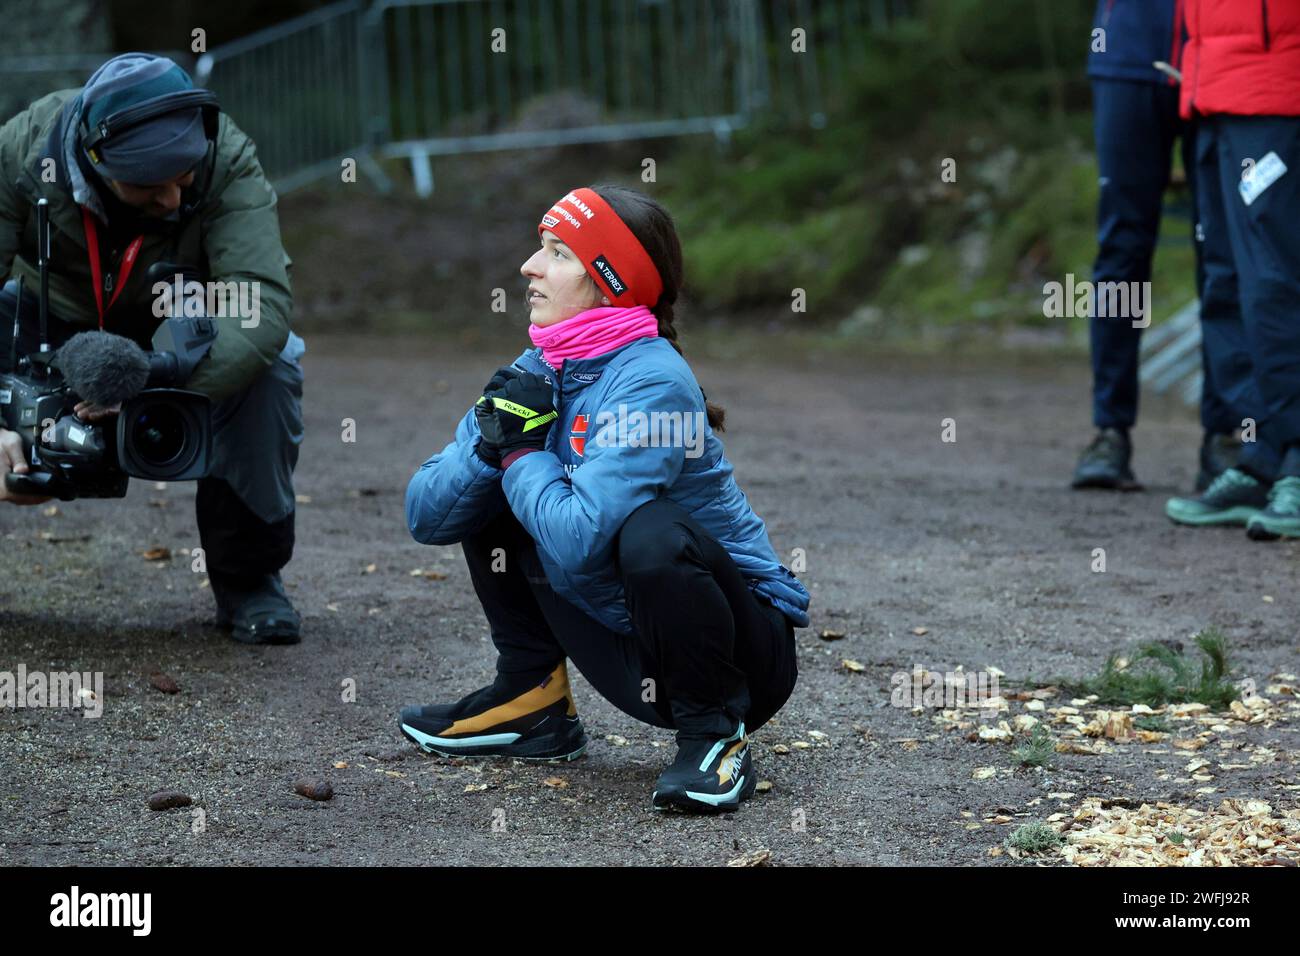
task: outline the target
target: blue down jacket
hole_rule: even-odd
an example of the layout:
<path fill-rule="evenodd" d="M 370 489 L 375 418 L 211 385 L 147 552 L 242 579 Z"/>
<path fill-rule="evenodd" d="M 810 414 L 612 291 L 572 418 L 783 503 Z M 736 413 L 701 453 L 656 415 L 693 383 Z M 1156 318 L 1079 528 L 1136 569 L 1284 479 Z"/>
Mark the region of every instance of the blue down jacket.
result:
<path fill-rule="evenodd" d="M 664 338 L 642 338 L 600 356 L 563 362 L 559 373 L 543 360 L 540 348 L 527 349 L 512 365 L 561 383 L 553 400 L 559 416 L 549 432 L 545 451 L 522 456 L 505 472 L 483 462 L 474 452 L 481 435 L 472 407 L 457 426 L 455 440 L 421 466 L 409 482 L 405 502 L 407 524 L 414 538 L 424 544 L 453 545 L 484 526 L 508 506 L 536 541 L 540 559 L 553 590 L 605 626 L 620 633 L 633 633 L 620 580 L 613 570 L 614 546 L 623 523 L 637 507 L 662 495 L 680 505 L 725 548 L 757 595 L 783 612 L 797 626 L 808 627 L 809 592 L 777 558 L 764 526 L 733 478 L 733 469 L 706 420 L 704 398 L 689 365 Z"/>

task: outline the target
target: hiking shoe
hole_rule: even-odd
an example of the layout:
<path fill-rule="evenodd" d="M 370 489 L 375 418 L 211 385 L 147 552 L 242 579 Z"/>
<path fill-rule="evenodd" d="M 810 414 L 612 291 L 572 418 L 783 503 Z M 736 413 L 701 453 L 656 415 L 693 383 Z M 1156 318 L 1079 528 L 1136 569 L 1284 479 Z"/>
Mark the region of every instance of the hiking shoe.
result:
<path fill-rule="evenodd" d="M 1236 525 L 1244 526 L 1268 504 L 1268 495 L 1266 485 L 1237 468 L 1229 468 L 1213 481 L 1201 495 L 1193 498 L 1172 498 L 1167 501 L 1165 510 L 1168 517 L 1176 523 L 1195 526 Z"/>
<path fill-rule="evenodd" d="M 473 692 L 454 704 L 412 705 L 402 709 L 399 724 L 402 733 L 425 751 L 445 756 L 475 757 L 503 756 L 536 761 L 559 762 L 574 760 L 585 752 L 587 741 L 569 686 L 565 661 L 561 661 L 541 682 L 509 689 L 500 674 L 493 684 Z"/>
<path fill-rule="evenodd" d="M 749 741 L 744 732 L 744 724 L 742 720 L 733 734 L 723 739 L 695 738 L 680 740 L 676 760 L 660 775 L 652 796 L 652 805 L 656 810 L 678 809 L 697 812 L 733 811 L 754 792 L 757 783 L 749 751 Z"/>
<path fill-rule="evenodd" d="M 1127 432 L 1117 429 L 1109 428 L 1100 430 L 1086 449 L 1082 452 L 1075 471 L 1072 483 L 1073 488 L 1098 488 L 1118 490 L 1138 490 L 1143 487 L 1135 478 L 1130 467 L 1131 443 Z"/>
<path fill-rule="evenodd" d="M 1267 507 L 1250 518 L 1247 527 L 1247 533 L 1253 540 L 1270 540 L 1282 537 L 1300 537 L 1300 477 L 1283 477 L 1276 481 L 1269 492 Z"/>
<path fill-rule="evenodd" d="M 229 631 L 235 640 L 249 644 L 292 644 L 300 642 L 300 617 L 289 601 L 278 573 L 262 575 L 250 586 L 245 583 L 237 583 L 216 573 L 209 573 L 209 580 L 217 605 L 216 626 Z"/>
<path fill-rule="evenodd" d="M 1199 453 L 1199 471 L 1195 487 L 1198 492 L 1204 491 L 1218 476 L 1228 469 L 1236 466 L 1241 450 L 1241 442 L 1235 433 L 1222 433 L 1218 434 L 1206 432 Z"/>

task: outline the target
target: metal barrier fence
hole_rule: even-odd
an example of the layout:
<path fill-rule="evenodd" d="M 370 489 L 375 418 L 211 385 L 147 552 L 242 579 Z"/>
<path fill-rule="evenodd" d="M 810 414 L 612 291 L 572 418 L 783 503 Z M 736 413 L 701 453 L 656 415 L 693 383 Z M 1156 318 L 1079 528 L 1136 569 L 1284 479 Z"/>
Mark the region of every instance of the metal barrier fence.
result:
<path fill-rule="evenodd" d="M 1199 301 L 1193 300 L 1181 308 L 1169 319 L 1143 333 L 1140 349 L 1140 380 L 1159 394 L 1177 388 L 1183 401 L 1191 405 L 1199 404 L 1203 382 Z"/>
<path fill-rule="evenodd" d="M 192 63 L 189 53 L 168 53 L 219 95 L 223 108 L 255 140 L 262 165 L 282 194 L 327 174 L 338 175 L 342 158 L 351 156 L 382 186 L 388 185 L 375 157 L 410 159 L 417 190 L 425 195 L 433 188 L 429 156 L 488 150 L 709 133 L 722 140 L 760 114 L 788 123 L 822 126 L 835 93 L 864 53 L 871 31 L 886 30 L 915 10 L 915 0 L 344 0 L 211 50 Z M 0 65 L 0 86 L 13 95 L 12 113 L 50 89 L 78 85 L 110 54 L 5 58 Z M 803 29 L 804 52 L 792 51 L 792 30 Z"/>
<path fill-rule="evenodd" d="M 225 108 L 258 145 L 260 158 L 280 193 L 339 170 L 342 157 L 354 157 L 382 186 L 388 185 L 374 157 L 409 159 L 418 192 L 432 191 L 430 156 L 478 151 L 705 133 L 724 139 L 761 111 L 822 126 L 825 120 L 825 89 L 840 83 L 873 29 L 886 29 L 913 9 L 910 0 L 433 0 L 346 0 L 210 51 L 196 65 L 196 80 L 217 92 Z M 569 114 L 548 120 L 545 97 L 572 96 Z M 806 52 L 791 51 L 791 29 L 806 30 Z"/>
<path fill-rule="evenodd" d="M 260 161 L 278 191 L 284 193 L 331 172 L 337 174 L 342 156 L 361 157 L 366 144 L 362 91 L 365 68 L 361 29 L 365 12 L 362 0 L 345 0 L 219 47 L 200 57 L 195 68 L 195 82 L 215 90 L 223 108 L 256 143 Z"/>

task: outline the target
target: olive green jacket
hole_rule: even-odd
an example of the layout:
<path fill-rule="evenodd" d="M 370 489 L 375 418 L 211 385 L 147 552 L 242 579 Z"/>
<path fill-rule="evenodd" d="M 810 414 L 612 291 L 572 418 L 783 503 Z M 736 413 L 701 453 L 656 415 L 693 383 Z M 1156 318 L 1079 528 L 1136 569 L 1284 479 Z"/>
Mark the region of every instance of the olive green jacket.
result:
<path fill-rule="evenodd" d="M 184 191 L 180 220 L 169 234 L 147 233 L 132 271 L 104 320 L 104 328 L 147 344 L 162 319 L 154 313 L 161 310 L 146 275 L 150 265 L 163 260 L 195 267 L 203 280 L 258 284 L 260 308 L 255 321 L 247 315 L 214 316 L 219 335 L 186 386 L 217 400 L 244 389 L 274 361 L 288 339 L 292 314 L 291 261 L 282 246 L 276 208 L 278 200 L 256 157 L 254 143 L 223 113 L 215 143 L 197 169 L 194 184 Z M 78 327 L 97 328 L 99 323 L 80 205 L 105 220 L 103 205 L 72 158 L 78 146 L 79 89 L 50 93 L 0 127 L 0 281 L 21 276 L 28 290 L 38 290 L 35 202 L 40 196 L 49 199 L 51 229 L 50 314 Z M 106 231 L 100 241 L 101 267 L 117 275 L 123 248 L 110 249 Z"/>

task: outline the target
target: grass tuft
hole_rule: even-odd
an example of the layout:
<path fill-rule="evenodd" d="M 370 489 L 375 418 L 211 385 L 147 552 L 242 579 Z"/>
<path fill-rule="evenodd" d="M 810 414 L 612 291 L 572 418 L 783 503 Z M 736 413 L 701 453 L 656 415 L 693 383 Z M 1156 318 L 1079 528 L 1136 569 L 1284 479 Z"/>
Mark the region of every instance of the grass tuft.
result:
<path fill-rule="evenodd" d="M 1029 854 L 1037 854 L 1058 848 L 1066 842 L 1064 838 L 1047 824 L 1040 822 L 1031 822 L 1018 827 L 1005 841 L 1006 848 Z"/>
<path fill-rule="evenodd" d="M 1124 667 L 1116 655 L 1110 655 L 1100 673 L 1079 681 L 1061 680 L 1059 685 L 1077 696 L 1097 695 L 1099 704 L 1112 705 L 1144 704 L 1155 708 L 1170 703 L 1200 702 L 1216 710 L 1224 710 L 1241 693 L 1228 675 L 1231 669 L 1228 657 L 1226 639 L 1217 629 L 1209 628 L 1194 638 L 1200 658 L 1189 657 L 1180 649 L 1156 642 L 1142 643 L 1130 664 Z"/>

